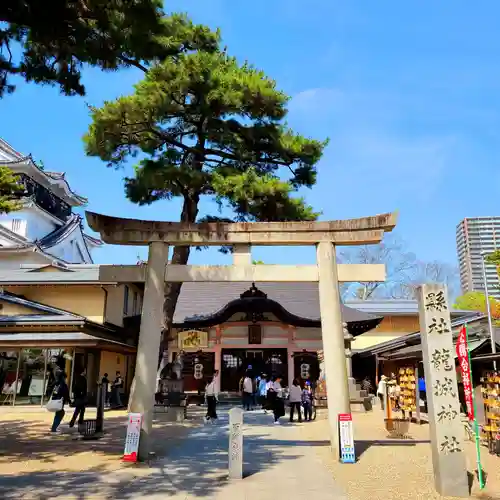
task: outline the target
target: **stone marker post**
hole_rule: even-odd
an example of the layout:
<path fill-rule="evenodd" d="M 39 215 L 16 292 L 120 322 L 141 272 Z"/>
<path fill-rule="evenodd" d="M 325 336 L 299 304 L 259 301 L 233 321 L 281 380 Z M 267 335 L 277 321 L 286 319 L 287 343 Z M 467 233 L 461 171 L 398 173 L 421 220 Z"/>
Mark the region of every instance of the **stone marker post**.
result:
<path fill-rule="evenodd" d="M 243 434 L 242 430 L 243 422 L 243 410 L 240 408 L 232 408 L 229 412 L 229 479 L 243 479 Z"/>
<path fill-rule="evenodd" d="M 469 491 L 466 459 L 463 449 L 463 427 L 460 416 L 460 410 L 450 314 L 447 298 L 447 286 L 432 284 L 427 284 L 420 287 L 418 296 L 419 300 L 420 327 L 428 407 L 435 486 L 439 495 L 465 498 L 469 496 Z"/>

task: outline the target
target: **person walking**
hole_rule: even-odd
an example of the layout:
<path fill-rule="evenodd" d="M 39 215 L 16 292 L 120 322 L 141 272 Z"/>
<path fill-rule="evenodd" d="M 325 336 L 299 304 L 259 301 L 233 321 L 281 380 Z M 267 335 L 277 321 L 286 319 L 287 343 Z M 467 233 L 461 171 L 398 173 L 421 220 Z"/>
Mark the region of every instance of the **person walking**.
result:
<path fill-rule="evenodd" d="M 218 416 L 217 417 L 216 407 L 218 400 L 218 392 L 216 378 L 217 377 L 213 376 L 206 385 L 205 390 L 205 397 L 207 406 L 206 421 L 209 422 L 213 422 L 217 420 Z"/>
<path fill-rule="evenodd" d="M 243 405 L 245 410 L 250 411 L 252 402 L 253 394 L 253 382 L 249 372 L 247 372 L 245 377 L 243 381 Z"/>
<path fill-rule="evenodd" d="M 301 398 L 302 404 L 304 411 L 304 418 L 307 422 L 312 420 L 312 414 L 313 394 L 311 386 L 309 381 L 306 381 L 304 389 L 302 391 Z"/>
<path fill-rule="evenodd" d="M 383 410 L 385 410 L 385 398 L 387 391 L 387 377 L 384 375 L 382 375 L 378 384 L 377 391 L 377 396 L 379 397 L 382 411 Z"/>
<path fill-rule="evenodd" d="M 279 418 L 285 415 L 285 411 L 283 395 L 283 390 L 281 384 L 281 377 L 277 376 L 273 384 L 272 391 L 275 393 L 273 409 L 274 417 L 274 425 L 280 425 Z"/>
<path fill-rule="evenodd" d="M 111 396 L 111 407 L 118 408 L 122 406 L 121 397 L 120 392 L 123 387 L 123 380 L 120 371 L 116 371 L 116 377 L 112 385 Z"/>
<path fill-rule="evenodd" d="M 258 396 L 259 394 L 258 400 L 259 404 L 266 413 L 267 409 L 266 401 L 267 399 L 267 385 L 268 381 L 267 379 L 267 375 L 263 373 L 261 376 L 259 383 L 258 390 Z"/>
<path fill-rule="evenodd" d="M 298 421 L 302 423 L 301 407 L 302 391 L 297 378 L 293 380 L 292 385 L 290 389 L 289 399 L 290 407 L 290 422 L 293 422 L 293 420 L 295 409 L 297 410 L 298 417 Z"/>
<path fill-rule="evenodd" d="M 367 376 L 366 376 L 361 383 L 361 389 L 367 392 L 367 395 L 371 395 L 373 392 L 373 385 L 369 377 Z"/>
<path fill-rule="evenodd" d="M 73 391 L 74 397 L 74 407 L 75 407 L 73 415 L 69 423 L 69 427 L 73 428 L 77 418 L 80 425 L 84 422 L 84 418 L 86 406 L 87 398 L 87 387 L 86 370 L 84 369 L 81 373 L 76 379 L 74 385 Z"/>
<path fill-rule="evenodd" d="M 424 376 L 423 375 L 419 377 L 418 382 L 419 396 L 419 400 L 418 404 L 420 407 L 420 399 L 424 404 L 424 412 L 428 414 L 427 400 L 426 389 L 426 385 Z"/>
<path fill-rule="evenodd" d="M 70 397 L 69 393 L 69 389 L 66 382 L 66 375 L 63 371 L 57 372 L 56 382 L 51 399 L 55 401 L 62 400 L 62 404 L 61 409 L 55 412 L 51 430 L 52 433 L 56 433 L 63 419 L 65 414 L 64 405 L 69 403 Z"/>

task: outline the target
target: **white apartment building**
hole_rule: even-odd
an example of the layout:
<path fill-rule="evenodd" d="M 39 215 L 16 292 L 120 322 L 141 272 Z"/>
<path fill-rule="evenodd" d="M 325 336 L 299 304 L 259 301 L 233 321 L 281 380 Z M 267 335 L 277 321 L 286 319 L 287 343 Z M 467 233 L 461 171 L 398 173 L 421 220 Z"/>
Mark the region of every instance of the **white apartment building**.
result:
<path fill-rule="evenodd" d="M 484 253 L 490 253 L 497 249 L 500 249 L 500 217 L 477 217 L 473 218 L 465 218 L 458 224 L 456 229 L 457 251 L 459 264 L 462 293 L 472 291 L 485 291 L 485 286 L 483 276 L 482 261 Z M 496 268 L 494 265 L 486 264 L 486 280 L 489 294 L 495 298 L 500 299 L 500 285 Z"/>

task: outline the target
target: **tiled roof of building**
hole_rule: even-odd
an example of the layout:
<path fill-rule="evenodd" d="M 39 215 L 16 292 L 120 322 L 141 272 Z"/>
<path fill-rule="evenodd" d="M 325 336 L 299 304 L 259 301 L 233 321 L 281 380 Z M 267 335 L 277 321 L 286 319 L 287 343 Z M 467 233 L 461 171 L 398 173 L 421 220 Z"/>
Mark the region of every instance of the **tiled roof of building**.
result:
<path fill-rule="evenodd" d="M 189 319 L 213 315 L 250 288 L 248 283 L 233 282 L 209 283 L 190 283 L 183 284 L 174 317 L 174 324 L 180 324 Z M 288 283 L 254 283 L 258 289 L 267 294 L 268 298 L 278 302 L 283 308 L 297 316 L 308 319 L 319 320 L 320 314 L 318 284 L 305 282 L 290 282 Z M 381 316 L 367 313 L 342 305 L 343 322 L 367 321 Z"/>

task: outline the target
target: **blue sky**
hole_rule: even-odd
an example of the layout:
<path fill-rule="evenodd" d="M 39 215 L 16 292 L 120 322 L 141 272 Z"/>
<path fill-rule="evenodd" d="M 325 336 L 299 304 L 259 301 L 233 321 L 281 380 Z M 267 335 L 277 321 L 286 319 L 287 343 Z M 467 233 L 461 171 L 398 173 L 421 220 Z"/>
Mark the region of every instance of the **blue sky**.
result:
<path fill-rule="evenodd" d="M 323 214 L 322 219 L 351 218 L 399 209 L 400 217 L 397 233 L 421 260 L 439 260 L 456 264 L 455 225 L 464 217 L 499 215 L 500 153 L 500 34 L 498 30 L 500 4 L 491 0 L 473 4 L 458 0 L 406 2 L 287 0 L 239 2 L 227 0 L 168 0 L 168 9 L 188 12 L 195 21 L 222 29 L 223 41 L 230 53 L 266 71 L 292 98 L 288 123 L 300 133 L 320 139 L 330 137 L 330 143 L 318 168 L 318 185 L 304 195 Z M 90 123 L 86 103 L 95 105 L 129 92 L 140 75 L 134 71 L 106 74 L 94 69 L 85 71 L 86 98 L 60 96 L 55 88 L 20 83 L 16 92 L 0 101 L 0 135 L 20 152 L 33 154 L 48 170 L 65 171 L 73 189 L 89 198 L 90 210 L 119 216 L 178 221 L 179 203 L 161 201 L 149 207 L 138 207 L 124 199 L 122 178 L 126 172 L 107 169 L 101 161 L 84 155 L 81 138 Z M 255 248 L 254 257 L 270 263 L 309 263 L 314 257 L 312 249 L 295 248 L 286 250 Z M 145 256 L 144 248 L 107 247 L 95 253 L 96 262 L 117 263 L 135 262 L 137 255 Z M 226 263 L 230 258 L 214 251 L 193 253 L 192 263 Z M 210 203 L 204 202 L 203 211 L 214 211 Z"/>

